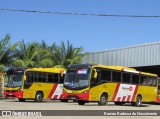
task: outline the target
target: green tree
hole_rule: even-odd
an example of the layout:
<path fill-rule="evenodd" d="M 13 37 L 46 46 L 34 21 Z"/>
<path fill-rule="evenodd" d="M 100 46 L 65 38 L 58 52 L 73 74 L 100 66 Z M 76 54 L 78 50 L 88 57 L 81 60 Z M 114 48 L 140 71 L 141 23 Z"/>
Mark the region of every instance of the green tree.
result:
<path fill-rule="evenodd" d="M 53 44 L 52 46 L 48 46 L 45 41 L 42 41 L 40 45 L 39 44 L 39 48 L 37 52 L 36 61 L 36 67 L 53 67 L 54 66 L 54 62 L 52 58 L 52 52 Z"/>
<path fill-rule="evenodd" d="M 10 64 L 15 58 L 15 54 L 16 46 L 19 44 L 17 43 L 16 43 L 12 45 L 10 45 L 10 37 L 8 33 L 1 41 L 0 39 L 0 70 L 3 70 L 5 66 L 10 66 Z"/>
<path fill-rule="evenodd" d="M 19 44 L 17 51 L 17 58 L 16 60 L 12 62 L 12 65 L 15 67 L 35 67 L 36 65 L 36 59 L 35 61 L 38 51 L 38 43 L 36 42 L 31 43 L 27 44 L 24 43 L 24 40 L 22 40 Z"/>
<path fill-rule="evenodd" d="M 67 44 L 66 46 L 64 42 L 61 42 L 61 46 L 58 48 L 57 49 L 56 53 L 55 51 L 54 61 L 58 62 L 56 63 L 58 64 L 54 67 L 62 67 L 66 68 L 70 65 L 72 64 L 76 64 L 81 63 L 82 59 L 84 56 L 90 54 L 86 52 L 82 52 L 84 51 L 83 47 L 74 48 L 72 44 L 68 41 L 67 40 Z"/>

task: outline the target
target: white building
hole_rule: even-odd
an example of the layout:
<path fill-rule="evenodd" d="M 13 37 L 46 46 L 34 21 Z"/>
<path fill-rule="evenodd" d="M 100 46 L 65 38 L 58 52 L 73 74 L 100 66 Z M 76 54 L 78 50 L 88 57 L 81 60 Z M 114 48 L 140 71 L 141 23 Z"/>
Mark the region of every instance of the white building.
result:
<path fill-rule="evenodd" d="M 95 64 L 112 65 L 116 65 L 129 67 L 133 67 L 137 69 L 137 70 L 154 73 L 158 74 L 160 77 L 160 42 L 156 42 L 158 43 L 152 43 L 148 44 L 140 45 L 129 47 L 116 49 L 103 51 L 94 52 L 90 53 L 90 55 L 84 57 L 82 64 L 83 63 L 91 63 Z"/>

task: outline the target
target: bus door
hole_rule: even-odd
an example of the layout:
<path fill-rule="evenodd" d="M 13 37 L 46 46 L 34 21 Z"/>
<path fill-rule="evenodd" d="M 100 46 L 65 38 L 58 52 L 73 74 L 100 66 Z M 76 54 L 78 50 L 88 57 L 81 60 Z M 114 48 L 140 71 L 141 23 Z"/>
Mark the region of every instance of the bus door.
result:
<path fill-rule="evenodd" d="M 99 85 L 100 77 L 100 70 L 98 69 L 93 69 L 91 76 L 90 85 L 90 89 L 89 94 L 90 92 L 89 97 L 90 99 L 88 100 L 95 101 L 96 101 L 100 99 L 99 97 L 100 93 L 100 90 L 98 86 Z"/>
<path fill-rule="evenodd" d="M 23 92 L 24 90 L 23 95 L 24 93 L 24 98 L 35 98 L 34 89 L 33 91 L 30 87 L 32 86 L 33 82 L 33 73 L 27 72 L 26 75 L 26 80 L 25 78 L 24 83 L 23 90 L 24 88 Z"/>

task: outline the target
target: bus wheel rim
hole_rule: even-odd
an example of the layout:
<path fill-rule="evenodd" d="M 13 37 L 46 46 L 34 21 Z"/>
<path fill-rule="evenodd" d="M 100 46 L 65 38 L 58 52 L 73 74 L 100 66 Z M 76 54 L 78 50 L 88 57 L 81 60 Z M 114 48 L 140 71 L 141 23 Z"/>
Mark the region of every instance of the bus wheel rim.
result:
<path fill-rule="evenodd" d="M 37 99 L 40 100 L 41 100 L 41 96 L 39 95 L 37 95 Z"/>
<path fill-rule="evenodd" d="M 142 105 L 141 104 L 141 99 L 138 99 L 138 106 Z"/>
<path fill-rule="evenodd" d="M 106 98 L 104 97 L 102 97 L 102 102 L 106 102 Z"/>

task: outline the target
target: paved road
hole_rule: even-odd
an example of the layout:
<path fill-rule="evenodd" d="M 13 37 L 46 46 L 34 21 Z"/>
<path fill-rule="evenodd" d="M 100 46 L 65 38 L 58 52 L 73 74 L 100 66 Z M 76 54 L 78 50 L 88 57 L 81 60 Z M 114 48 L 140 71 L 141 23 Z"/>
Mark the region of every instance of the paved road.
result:
<path fill-rule="evenodd" d="M 67 103 L 62 103 L 59 101 L 44 101 L 40 103 L 36 103 L 32 101 L 20 102 L 18 100 L 14 99 L 6 99 L 4 100 L 0 100 L 0 110 L 160 110 L 160 105 L 147 104 L 143 104 L 143 106 L 141 107 L 134 107 L 129 105 L 131 104 L 127 104 L 122 106 L 117 106 L 113 104 L 115 103 L 110 102 L 105 106 L 98 106 L 98 104 L 96 103 L 88 103 L 83 106 L 79 106 L 78 104 L 71 101 Z M 86 117 L 82 116 L 78 117 L 70 116 L 63 116 L 64 119 L 80 119 L 82 118 L 89 119 L 89 118 L 96 119 L 98 118 L 96 117 L 98 116 L 88 116 Z M 118 117 L 116 116 L 101 116 L 97 119 L 106 119 L 107 118 L 115 119 Z M 159 117 L 157 116 L 145 116 L 142 118 L 150 119 L 151 118 L 156 118 L 156 119 L 160 118 L 160 115 Z M 118 118 L 124 119 L 128 119 L 128 116 L 119 116 Z M 6 117 L 5 116 L 5 119 L 9 118 L 20 119 L 21 117 Z M 63 117 L 61 117 L 57 116 L 53 119 L 59 119 Z M 37 118 L 39 119 L 43 119 L 47 117 L 39 117 Z M 129 118 L 131 119 L 131 118 L 135 119 L 134 115 Z M 36 119 L 37 117 L 31 117 L 33 118 L 31 119 Z M 46 118 L 54 118 L 49 116 Z M 137 117 L 136 115 L 136 118 L 141 118 L 143 117 Z M 4 117 L 1 117 L 0 118 L 4 118 Z M 26 118 L 28 117 L 23 117 Z"/>

